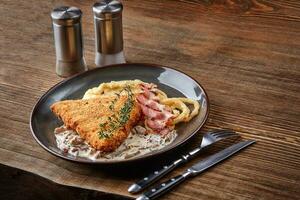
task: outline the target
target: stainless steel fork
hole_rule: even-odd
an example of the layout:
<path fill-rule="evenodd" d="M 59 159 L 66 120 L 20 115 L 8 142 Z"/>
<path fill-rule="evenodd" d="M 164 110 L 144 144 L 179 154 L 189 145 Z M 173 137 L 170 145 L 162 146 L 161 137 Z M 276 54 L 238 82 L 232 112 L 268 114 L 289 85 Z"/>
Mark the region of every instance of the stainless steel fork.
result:
<path fill-rule="evenodd" d="M 185 155 L 181 155 L 181 157 L 173 162 L 169 165 L 165 165 L 162 169 L 155 171 L 149 175 L 145 177 L 139 181 L 133 184 L 129 187 L 128 192 L 132 193 L 136 193 L 139 192 L 147 187 L 180 165 L 184 163 L 185 163 L 193 158 L 197 155 L 206 147 L 216 142 L 229 137 L 235 137 L 240 136 L 231 130 L 224 129 L 222 130 L 215 130 L 204 134 L 200 146 L 194 149 L 187 154 Z"/>

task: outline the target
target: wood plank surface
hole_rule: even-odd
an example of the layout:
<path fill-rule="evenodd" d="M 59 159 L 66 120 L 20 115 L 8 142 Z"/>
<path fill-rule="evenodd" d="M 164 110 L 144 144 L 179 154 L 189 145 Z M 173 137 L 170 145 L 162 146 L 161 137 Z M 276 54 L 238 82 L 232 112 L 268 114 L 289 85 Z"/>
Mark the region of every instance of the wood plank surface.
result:
<path fill-rule="evenodd" d="M 300 199 L 300 26 L 300 0 L 183 0 L 179 1 L 139 0 L 122 1 L 124 5 L 123 20 L 124 42 L 127 62 L 146 62 L 170 66 L 181 70 L 192 76 L 203 85 L 207 92 L 211 103 L 209 119 L 203 128 L 189 144 L 180 149 L 153 161 L 115 167 L 107 167 L 83 165 L 62 160 L 48 153 L 39 146 L 31 136 L 28 123 L 31 110 L 39 97 L 53 85 L 62 80 L 55 73 L 55 55 L 50 15 L 51 10 L 58 5 L 70 5 L 78 7 L 83 11 L 83 27 L 85 58 L 90 68 L 94 68 L 94 37 L 92 7 L 94 1 L 65 0 L 67 1 L 1 0 L 0 8 L 0 163 L 47 179 L 55 184 L 97 191 L 116 199 L 137 197 L 127 193 L 127 187 L 133 182 L 178 154 L 195 146 L 201 139 L 202 133 L 215 128 L 231 128 L 246 138 L 256 139 L 257 143 L 231 159 L 201 175 L 187 181 L 162 198 L 175 200 L 190 199 Z M 192 162 L 174 171 L 169 177 L 180 174 Z M 207 155 L 222 147 L 222 143 L 207 151 Z M 1 187 L 0 196 L 6 191 Z"/>

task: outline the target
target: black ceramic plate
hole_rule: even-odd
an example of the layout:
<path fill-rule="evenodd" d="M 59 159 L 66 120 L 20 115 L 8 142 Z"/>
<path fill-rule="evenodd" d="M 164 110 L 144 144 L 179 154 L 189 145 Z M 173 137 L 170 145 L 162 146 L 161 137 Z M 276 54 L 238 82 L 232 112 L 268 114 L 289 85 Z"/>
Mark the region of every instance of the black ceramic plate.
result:
<path fill-rule="evenodd" d="M 187 75 L 177 70 L 166 67 L 149 64 L 119 64 L 91 70 L 62 81 L 53 87 L 42 96 L 35 106 L 32 112 L 30 121 L 31 131 L 33 136 L 42 147 L 51 153 L 65 159 L 79 162 L 90 163 L 115 163 L 126 162 L 148 158 L 163 153 L 181 145 L 194 135 L 200 129 L 207 119 L 208 113 L 208 100 L 207 95 L 199 83 Z M 114 161 L 110 160 L 104 161 L 93 161 L 86 158 L 72 156 L 64 153 L 56 147 L 56 143 L 53 131 L 57 127 L 63 124 L 49 109 L 50 105 L 57 101 L 69 99 L 81 99 L 87 89 L 98 86 L 100 83 L 121 80 L 131 80 L 133 79 L 139 79 L 146 82 L 151 82 L 157 84 L 159 88 L 163 90 L 169 97 L 186 97 L 198 100 L 201 106 L 199 114 L 188 123 L 182 123 L 176 126 L 178 132 L 178 136 L 173 143 L 159 150 L 143 155 L 119 161 Z"/>

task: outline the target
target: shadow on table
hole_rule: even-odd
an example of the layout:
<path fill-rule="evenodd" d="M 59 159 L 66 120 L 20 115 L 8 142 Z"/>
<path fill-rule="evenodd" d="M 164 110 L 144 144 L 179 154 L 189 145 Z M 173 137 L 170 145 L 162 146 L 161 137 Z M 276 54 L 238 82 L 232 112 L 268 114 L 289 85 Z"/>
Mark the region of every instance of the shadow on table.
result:
<path fill-rule="evenodd" d="M 68 186 L 60 185 L 40 176 L 18 169 L 9 167 L 4 165 L 0 164 L 0 176 L 1 174 L 0 183 L 0 200 L 32 200 L 36 199 L 51 200 L 90 200 L 94 199 L 109 200 L 128 200 L 132 198 L 130 198 L 118 195 L 106 193 L 90 190 Z"/>

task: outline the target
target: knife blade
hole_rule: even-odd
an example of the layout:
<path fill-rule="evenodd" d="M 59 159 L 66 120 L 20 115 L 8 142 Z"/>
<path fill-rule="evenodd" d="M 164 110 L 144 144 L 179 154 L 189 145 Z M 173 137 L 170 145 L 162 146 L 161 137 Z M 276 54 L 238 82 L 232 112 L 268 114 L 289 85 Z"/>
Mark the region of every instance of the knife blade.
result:
<path fill-rule="evenodd" d="M 254 143 L 256 142 L 253 140 L 246 140 L 248 141 L 243 141 L 233 145 L 199 162 L 194 165 L 188 169 L 182 174 L 171 179 L 154 187 L 143 194 L 136 199 L 137 200 L 149 200 L 154 199 L 160 196 L 188 178 L 199 174 L 209 168 L 217 164 L 236 153 Z"/>
<path fill-rule="evenodd" d="M 246 141 L 240 142 L 229 147 L 207 158 L 203 160 L 192 166 L 189 170 L 192 170 L 194 174 L 196 174 L 200 173 L 205 170 L 220 162 L 234 154 L 244 148 L 256 142 L 253 140 L 248 140 Z"/>

